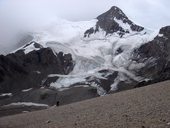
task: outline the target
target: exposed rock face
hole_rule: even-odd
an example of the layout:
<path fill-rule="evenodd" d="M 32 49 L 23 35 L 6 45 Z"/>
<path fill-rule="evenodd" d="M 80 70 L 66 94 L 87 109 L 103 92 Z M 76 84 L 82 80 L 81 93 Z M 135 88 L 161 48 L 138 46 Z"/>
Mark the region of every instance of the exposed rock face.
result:
<path fill-rule="evenodd" d="M 152 80 L 156 82 L 162 81 L 165 80 L 170 79 L 170 26 L 166 26 L 168 27 L 164 27 L 160 30 L 159 35 L 154 38 L 154 40 L 143 45 L 138 49 L 137 48 L 134 52 L 133 60 L 137 62 L 138 63 L 144 63 L 146 64 L 143 68 L 138 71 L 137 70 L 138 75 Z"/>
<path fill-rule="evenodd" d="M 106 32 L 106 34 L 111 34 L 116 32 L 117 33 L 121 36 L 122 36 L 127 33 L 130 33 L 130 31 L 140 32 L 140 31 L 144 30 L 144 28 L 135 24 L 130 20 L 128 18 L 123 12 L 122 10 L 115 6 L 113 6 L 110 10 L 104 13 L 97 17 L 98 22 L 97 23 L 95 28 L 91 28 L 85 32 L 85 37 L 89 36 L 94 33 L 98 32 L 100 28 Z M 122 23 L 123 24 L 127 25 L 130 28 L 125 28 L 118 23 L 118 21 Z"/>
<path fill-rule="evenodd" d="M 74 65 L 74 63 L 70 54 L 64 54 L 61 52 L 57 54 L 53 52 L 50 48 L 41 48 L 40 50 L 29 52 L 31 53 L 25 54 L 23 50 L 20 50 L 15 53 L 5 56 L 1 55 L 0 58 L 0 93 L 11 92 L 15 92 L 16 90 L 20 90 L 34 87 L 39 87 L 44 79 L 47 78 L 47 75 L 52 74 L 67 74 L 73 69 Z M 33 44 L 39 47 L 40 45 L 35 43 Z"/>

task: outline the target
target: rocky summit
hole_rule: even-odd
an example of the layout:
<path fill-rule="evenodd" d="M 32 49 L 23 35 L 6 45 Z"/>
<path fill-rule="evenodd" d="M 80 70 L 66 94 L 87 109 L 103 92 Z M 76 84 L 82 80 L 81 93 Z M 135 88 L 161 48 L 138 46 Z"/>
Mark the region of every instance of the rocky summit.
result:
<path fill-rule="evenodd" d="M 140 32 L 140 31 L 144 30 L 144 27 L 139 26 L 135 24 L 130 20 L 128 18 L 121 9 L 115 6 L 114 5 L 111 9 L 97 17 L 98 21 L 96 24 L 95 28 L 91 28 L 85 32 L 85 37 L 88 36 L 90 36 L 90 34 L 95 33 L 101 29 L 105 31 L 107 35 L 108 34 L 111 34 L 116 32 L 117 33 L 121 36 L 122 36 L 127 33 L 130 33 L 132 31 Z M 128 26 L 125 29 L 122 25 L 124 24 Z M 122 24 L 119 24 L 120 23 Z"/>

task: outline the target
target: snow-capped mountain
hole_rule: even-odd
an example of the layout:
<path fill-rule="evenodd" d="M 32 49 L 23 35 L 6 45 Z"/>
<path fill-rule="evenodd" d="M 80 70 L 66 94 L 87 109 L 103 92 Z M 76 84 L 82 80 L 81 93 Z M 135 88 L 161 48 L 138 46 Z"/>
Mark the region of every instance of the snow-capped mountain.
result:
<path fill-rule="evenodd" d="M 90 29 L 85 32 L 85 37 L 90 36 L 90 34 L 93 34 L 100 31 L 100 29 L 104 30 L 106 34 L 107 36 L 107 34 L 111 34 L 115 33 L 121 36 L 119 37 L 122 37 L 124 35 L 129 33 L 130 34 L 140 32 L 144 30 L 144 28 L 135 24 L 130 20 L 128 18 L 123 12 L 122 10 L 115 6 L 114 5 L 111 9 L 97 17 L 97 21 L 98 20 L 95 26 L 95 27 L 90 28 Z"/>
<path fill-rule="evenodd" d="M 9 81 L 10 77 L 4 77 L 10 75 L 3 69 L 0 70 L 4 73 L 0 76 L 1 81 L 0 85 L 1 89 L 0 93 L 8 92 L 12 89 L 25 89 L 29 87 L 40 86 L 49 86 L 56 89 L 67 88 L 74 86 L 85 85 L 96 88 L 99 95 L 104 95 L 112 91 L 128 89 L 148 84 L 150 82 L 154 82 L 164 80 L 170 78 L 170 74 L 169 70 L 170 66 L 170 53 L 169 49 L 170 45 L 170 30 L 168 26 L 159 30 L 153 31 L 135 24 L 124 14 L 122 10 L 114 6 L 108 11 L 102 14 L 95 19 L 90 21 L 73 22 L 61 19 L 57 19 L 41 28 L 34 31 L 29 35 L 23 38 L 22 42 L 26 42 L 24 46 L 6 56 L 1 56 L 2 59 L 7 59 L 8 69 L 11 68 L 12 74 L 17 73 L 22 76 L 20 69 L 26 70 L 27 71 L 24 77 L 24 81 L 20 80 L 17 77 Z M 39 80 L 32 82 L 32 73 L 34 72 L 34 78 Z M 10 65 L 8 62 L 15 61 L 15 66 Z M 10 86 L 8 89 L 6 85 L 10 81 Z M 24 86 L 18 83 L 22 84 L 24 82 Z M 17 67 L 19 63 L 20 67 Z M 16 87 L 17 85 L 21 87 Z"/>

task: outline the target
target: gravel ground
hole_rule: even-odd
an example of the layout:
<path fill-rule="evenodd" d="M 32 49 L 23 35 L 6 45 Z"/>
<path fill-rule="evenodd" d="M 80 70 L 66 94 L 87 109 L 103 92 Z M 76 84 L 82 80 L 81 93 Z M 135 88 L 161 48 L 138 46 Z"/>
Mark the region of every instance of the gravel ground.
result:
<path fill-rule="evenodd" d="M 106 96 L 72 104 L 59 107 L 52 107 L 46 110 L 39 111 L 17 115 L 0 118 L 0 128 L 170 128 L 170 81 L 160 83 L 150 86 L 144 87 L 126 91 Z"/>

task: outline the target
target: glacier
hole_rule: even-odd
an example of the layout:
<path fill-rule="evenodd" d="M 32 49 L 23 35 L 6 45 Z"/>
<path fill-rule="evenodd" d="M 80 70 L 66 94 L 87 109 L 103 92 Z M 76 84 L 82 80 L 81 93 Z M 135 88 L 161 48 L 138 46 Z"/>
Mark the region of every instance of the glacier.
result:
<path fill-rule="evenodd" d="M 115 81 L 112 85 L 112 90 L 115 90 L 117 85 L 122 79 L 127 79 L 121 74 L 125 74 L 136 81 L 140 81 L 144 79 L 139 76 L 135 76 L 131 70 L 135 69 L 139 69 L 146 65 L 142 63 L 133 63 L 131 59 L 132 52 L 143 44 L 148 42 L 154 39 L 158 34 L 159 30 L 152 31 L 154 30 L 145 29 L 140 32 L 135 32 L 131 30 L 130 25 L 122 22 L 122 21 L 115 18 L 114 20 L 122 27 L 126 30 L 131 31 L 120 37 L 119 33 L 108 34 L 103 30 L 99 27 L 100 30 L 94 34 L 92 34 L 88 37 L 85 37 L 84 34 L 85 31 L 90 28 L 95 28 L 98 20 L 96 19 L 89 21 L 85 21 L 73 22 L 62 19 L 57 18 L 57 19 L 34 31 L 31 33 L 34 37 L 34 41 L 40 44 L 44 47 L 50 47 L 54 52 L 58 53 L 61 51 L 65 53 L 71 53 L 74 61 L 75 62 L 75 66 L 72 72 L 67 75 L 53 74 L 49 74 L 48 78 L 49 77 L 57 76 L 61 77 L 54 83 L 51 83 L 51 87 L 60 88 L 67 88 L 72 85 L 78 83 L 82 82 L 90 84 L 86 82 L 86 78 L 90 76 L 95 78 L 106 79 L 98 72 L 102 70 L 118 71 L 119 74 Z M 24 53 L 26 54 L 34 50 L 39 50 L 33 46 L 25 47 Z M 116 53 L 121 49 L 120 54 Z M 94 84 L 93 86 L 97 87 L 99 86 Z"/>

